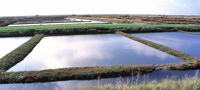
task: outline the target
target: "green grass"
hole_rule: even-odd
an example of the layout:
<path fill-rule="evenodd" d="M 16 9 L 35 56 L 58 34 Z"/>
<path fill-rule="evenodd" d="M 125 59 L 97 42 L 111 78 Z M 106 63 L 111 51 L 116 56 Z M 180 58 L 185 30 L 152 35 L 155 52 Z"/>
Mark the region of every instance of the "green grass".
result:
<path fill-rule="evenodd" d="M 79 67 L 67 68 L 53 69 L 37 71 L 32 71 L 14 72 L 1 72 L 0 75 L 0 83 L 22 83 L 41 82 L 48 82 L 53 81 L 70 80 L 86 80 L 102 78 L 110 78 L 122 76 L 129 76 L 133 75 L 134 76 L 138 74 L 138 73 L 143 74 L 145 74 L 150 73 L 154 71 L 155 67 L 151 65 L 117 65 L 113 66 L 104 66 L 86 67 Z"/>
<path fill-rule="evenodd" d="M 126 82 L 122 83 L 119 81 L 118 80 L 116 85 L 108 84 L 101 86 L 96 85 L 98 86 L 96 86 L 83 88 L 77 87 L 76 90 L 200 90 L 200 78 L 198 78 L 198 74 L 194 75 L 196 76 L 190 77 L 186 77 L 180 80 L 174 81 L 176 80 L 168 79 L 164 79 L 160 82 L 156 81 L 155 80 L 150 82 L 146 81 L 142 81 L 144 82 L 140 84 L 135 83 L 137 84 L 131 84 L 130 86 L 130 82 Z"/>
<path fill-rule="evenodd" d="M 177 25 L 170 24 L 154 25 L 143 25 L 137 24 L 139 25 L 135 24 L 120 24 L 116 25 L 110 24 L 82 24 L 84 25 L 80 24 L 82 25 L 54 25 L 38 26 L 27 26 L 11 27 L 0 27 L 0 31 L 9 30 L 20 30 L 35 29 L 39 30 L 52 29 L 64 29 L 79 28 L 112 28 L 110 29 L 119 28 L 127 28 L 142 27 L 173 27 L 178 28 L 185 27 L 183 28 L 194 27 L 200 27 L 200 25 L 181 25 L 177 24 Z"/>
<path fill-rule="evenodd" d="M 76 90 L 200 90 L 200 82 L 199 73 L 198 71 L 191 77 L 186 75 L 185 77 L 181 79 L 177 79 L 177 78 L 173 76 L 163 79 L 160 81 L 153 80 L 149 80 L 148 77 L 143 77 L 143 81 L 138 81 L 140 76 L 135 79 L 133 80 L 135 81 L 126 80 L 128 81 L 122 81 L 120 80 L 116 81 L 116 84 L 109 84 L 99 85 L 99 82 L 97 82 L 97 85 L 89 87 L 76 87 Z"/>
<path fill-rule="evenodd" d="M 32 36 L 36 34 L 41 33 L 47 35 L 63 35 L 82 34 L 98 34 L 109 33 L 113 33 L 117 31 L 130 32 L 134 33 L 135 32 L 162 32 L 167 31 L 169 32 L 181 30 L 190 31 L 196 31 L 200 30 L 200 25 L 173 25 L 169 24 L 155 25 L 146 25 L 128 24 L 83 24 L 79 25 L 57 25 L 39 26 L 28 26 L 10 27 L 0 27 L 0 37 L 26 36 Z"/>

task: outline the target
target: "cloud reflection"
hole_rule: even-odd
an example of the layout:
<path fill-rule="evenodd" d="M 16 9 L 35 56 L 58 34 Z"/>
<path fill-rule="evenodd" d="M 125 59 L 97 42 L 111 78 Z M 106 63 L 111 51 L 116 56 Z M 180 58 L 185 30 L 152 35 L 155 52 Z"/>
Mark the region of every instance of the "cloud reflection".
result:
<path fill-rule="evenodd" d="M 137 54 L 141 54 L 147 56 L 155 56 L 161 60 L 164 60 L 168 58 L 169 57 L 175 57 L 170 55 L 169 55 L 164 52 L 157 50 L 153 48 L 147 46 L 141 43 L 135 41 L 133 42 L 129 42 L 133 45 L 127 45 L 125 46 L 136 51 L 137 52 L 139 53 Z"/>
<path fill-rule="evenodd" d="M 197 35 L 190 34 L 186 33 L 178 32 L 165 32 L 161 33 L 151 33 L 135 34 L 131 34 L 133 35 L 147 40 L 152 41 L 159 44 L 172 48 L 176 50 L 178 50 L 191 55 L 198 57 L 200 57 L 199 50 L 200 52 L 200 46 L 199 48 L 200 41 L 200 37 Z"/>
<path fill-rule="evenodd" d="M 4 38 L 0 38 L 0 58 L 1 58 L 6 55 L 6 54 L 10 52 L 22 44 L 30 39 L 30 37 L 8 37 Z"/>
<path fill-rule="evenodd" d="M 118 65 L 122 65 L 143 64 L 159 64 L 177 62 L 182 61 L 182 60 L 172 57 L 169 55 L 165 53 L 159 51 L 152 48 L 131 40 L 122 36 L 113 34 L 106 34 L 104 35 L 79 35 L 63 36 L 59 36 L 45 37 L 36 47 L 25 59 L 25 60 L 13 67 L 9 70 L 8 71 L 34 70 L 49 69 L 61 68 L 68 67 L 72 67 L 93 66 L 97 66 Z M 172 59 L 176 59 L 174 61 L 170 60 Z"/>

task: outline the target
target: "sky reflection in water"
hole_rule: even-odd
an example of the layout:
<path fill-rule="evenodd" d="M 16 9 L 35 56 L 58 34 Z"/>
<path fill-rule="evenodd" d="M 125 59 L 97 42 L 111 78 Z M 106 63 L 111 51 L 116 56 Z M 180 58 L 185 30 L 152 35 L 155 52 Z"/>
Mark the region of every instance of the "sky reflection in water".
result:
<path fill-rule="evenodd" d="M 30 39 L 32 37 L 8 37 L 4 38 L 0 38 L 0 58 L 1 58 L 16 48 L 22 44 Z"/>
<path fill-rule="evenodd" d="M 198 35 L 191 34 L 179 32 L 163 32 L 159 33 L 144 33 L 130 34 L 147 40 L 149 40 L 159 44 L 164 45 L 171 48 L 178 50 L 191 55 L 193 56 L 200 57 L 200 46 L 199 48 L 200 42 L 200 36 Z"/>
<path fill-rule="evenodd" d="M 92 66 L 100 66 L 119 65 L 123 65 L 144 64 L 162 64 L 179 62 L 183 62 L 184 61 L 180 59 L 165 53 L 152 48 L 142 44 L 129 39 L 120 35 L 110 34 L 105 34 L 103 35 L 81 35 L 61 36 L 57 36 L 45 37 L 28 56 L 24 60 L 13 67 L 9 70 L 7 71 L 13 71 L 34 70 L 53 69 L 58 68 L 73 67 Z"/>

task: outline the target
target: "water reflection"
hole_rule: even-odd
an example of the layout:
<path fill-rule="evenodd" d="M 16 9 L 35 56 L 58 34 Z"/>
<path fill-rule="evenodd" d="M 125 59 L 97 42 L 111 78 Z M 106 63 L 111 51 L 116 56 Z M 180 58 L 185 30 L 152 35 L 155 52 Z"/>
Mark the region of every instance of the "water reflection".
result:
<path fill-rule="evenodd" d="M 141 83 L 143 82 L 141 81 L 149 82 L 154 80 L 161 81 L 162 79 L 166 79 L 179 80 L 186 77 L 191 77 L 195 76 L 195 75 L 197 71 L 193 70 L 189 70 L 185 71 L 156 71 L 147 75 L 142 75 L 138 77 L 136 76 L 125 77 L 121 78 L 111 78 L 107 79 L 93 80 L 81 80 L 65 81 L 51 82 L 43 83 L 39 83 L 21 84 L 0 84 L 1 89 L 4 90 L 13 90 L 11 89 L 15 88 L 15 90 L 38 90 L 36 89 L 43 90 L 67 90 L 65 89 L 69 90 L 74 89 L 77 87 L 85 87 L 102 85 L 109 84 L 115 85 L 120 82 L 122 83 L 126 83 L 129 82 L 129 85 L 134 85 L 134 83 Z M 138 82 L 137 82 L 137 78 L 138 78 Z M 198 71 L 199 73 L 199 70 Z"/>
<path fill-rule="evenodd" d="M 164 32 L 160 33 L 144 33 L 132 34 L 132 35 L 148 40 L 152 41 L 156 43 L 161 44 L 166 46 L 183 52 L 197 57 L 200 57 L 200 46 L 199 48 L 200 42 L 200 36 L 186 33 L 178 32 Z"/>
<path fill-rule="evenodd" d="M 35 26 L 48 25 L 61 25 L 74 24 L 106 24 L 107 22 L 96 21 L 92 21 L 90 22 L 75 22 L 61 23 L 45 23 L 31 24 L 12 24 L 7 26 L 9 27 L 13 27 L 16 26 L 14 27 L 19 26 Z"/>
<path fill-rule="evenodd" d="M 152 48 L 142 44 L 129 39 L 120 35 L 110 34 L 105 34 L 103 35 L 81 35 L 63 36 L 59 36 L 45 37 L 27 57 L 21 62 L 13 67 L 9 70 L 7 71 L 12 71 L 33 70 L 54 69 L 56 68 L 71 67 L 93 66 L 99 66 L 118 65 L 122 65 L 143 64 L 162 64 L 179 62 L 183 62 L 184 61 L 180 59 L 165 53 Z"/>
<path fill-rule="evenodd" d="M 30 39 L 32 37 L 7 37 L 5 38 L 0 38 L 0 44 L 1 42 L 0 47 L 0 58 L 1 58 L 6 55 L 6 54 L 10 52 L 22 44 Z"/>

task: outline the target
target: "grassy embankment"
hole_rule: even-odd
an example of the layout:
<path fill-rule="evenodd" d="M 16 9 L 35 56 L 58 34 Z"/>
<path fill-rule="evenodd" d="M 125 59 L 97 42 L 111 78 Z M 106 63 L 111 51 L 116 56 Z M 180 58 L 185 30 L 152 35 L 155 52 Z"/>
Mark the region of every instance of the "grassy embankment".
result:
<path fill-rule="evenodd" d="M 151 65 L 117 65 L 115 66 L 105 66 L 87 67 L 79 67 L 69 68 L 53 69 L 37 71 L 32 71 L 14 72 L 1 72 L 0 75 L 0 83 L 23 83 L 40 82 L 48 82 L 53 81 L 72 80 L 87 80 L 101 78 L 108 78 L 124 76 L 134 76 L 140 74 L 146 74 L 154 71 L 155 67 Z"/>
<path fill-rule="evenodd" d="M 130 86 L 130 82 L 125 83 L 121 83 L 119 82 L 118 84 L 114 85 L 109 84 L 102 86 L 97 86 L 82 88 L 77 87 L 76 90 L 199 90 L 200 88 L 200 78 L 198 78 L 198 73 L 197 75 L 190 78 L 186 77 L 184 79 L 178 80 L 177 81 L 168 79 L 164 79 L 160 82 L 155 81 L 147 82 L 143 81 L 145 82 L 141 84 L 131 84 Z"/>
<path fill-rule="evenodd" d="M 200 25 L 173 25 L 169 24 L 155 25 L 144 25 L 126 24 L 115 25 L 113 24 L 86 24 L 84 25 L 57 25 L 39 26 L 28 26 L 10 27 L 0 27 L 0 35 L 1 37 L 6 36 L 32 36 L 37 33 L 42 33 L 46 35 L 55 35 L 66 34 L 64 35 L 73 34 L 88 34 L 99 33 L 97 34 L 106 33 L 114 33 L 115 31 L 132 32 L 160 32 L 169 31 L 167 32 L 174 31 L 182 30 L 185 31 L 200 31 Z"/>
<path fill-rule="evenodd" d="M 53 69 L 37 71 L 31 71 L 13 72 L 1 72 L 0 75 L 0 83 L 23 83 L 42 82 L 58 81 L 67 80 L 88 80 L 102 78 L 112 78 L 116 77 L 133 76 L 140 74 L 140 75 L 150 73 L 157 70 L 165 69 L 166 68 L 168 70 L 185 70 L 196 69 L 200 69 L 200 63 L 197 63 L 194 62 L 190 63 L 185 63 L 175 64 L 157 65 L 156 66 L 150 65 L 122 65 L 108 66 L 104 66 L 86 67 L 81 67 L 67 68 Z"/>
<path fill-rule="evenodd" d="M 43 37 L 43 34 L 37 34 L 35 35 L 29 40 L 17 48 L 6 55 L 0 59 L 0 71 L 5 71 L 7 70 L 16 64 L 24 59 L 33 49 L 40 41 Z"/>

